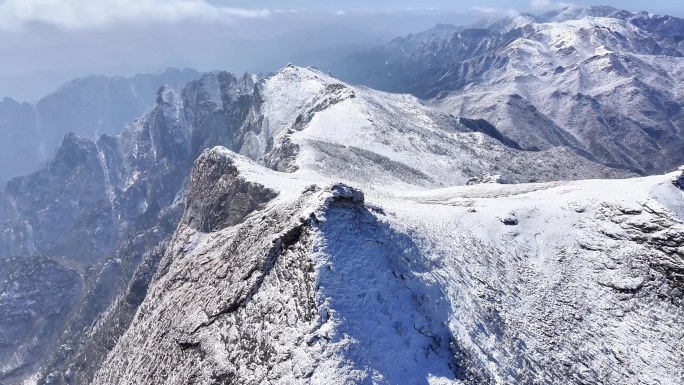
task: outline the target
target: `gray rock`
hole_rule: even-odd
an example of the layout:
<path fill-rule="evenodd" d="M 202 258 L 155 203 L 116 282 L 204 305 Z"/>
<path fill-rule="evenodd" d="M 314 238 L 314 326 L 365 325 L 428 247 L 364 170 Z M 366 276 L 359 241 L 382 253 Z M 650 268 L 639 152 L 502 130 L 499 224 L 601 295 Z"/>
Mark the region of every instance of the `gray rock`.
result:
<path fill-rule="evenodd" d="M 468 185 L 489 184 L 505 184 L 506 182 L 504 178 L 500 175 L 483 174 L 481 177 L 473 177 L 468 180 L 466 184 Z"/>
<path fill-rule="evenodd" d="M 504 225 L 510 226 L 514 226 L 518 225 L 519 222 L 517 218 L 514 213 L 508 213 L 508 214 L 500 216 L 499 219 Z"/>
<path fill-rule="evenodd" d="M 678 168 L 679 175 L 673 177 L 672 182 L 675 186 L 681 189 L 684 189 L 684 166 L 682 166 Z"/>
<path fill-rule="evenodd" d="M 0 272 L 0 383 L 18 383 L 26 376 L 38 371 L 51 350 L 56 348 L 56 342 L 65 328 L 70 312 L 77 304 L 83 289 L 83 280 L 79 272 L 62 264 L 58 261 L 45 258 L 15 257 L 17 258 L 0 258 L 1 267 Z"/>
<path fill-rule="evenodd" d="M 65 134 L 72 132 L 78 135 L 92 139 L 104 134 L 117 134 L 128 124 L 140 116 L 149 108 L 154 106 L 154 97 L 160 85 L 166 84 L 176 88 L 181 88 L 188 82 L 201 76 L 198 72 L 190 69 L 180 70 L 170 68 L 154 74 L 140 74 L 129 78 L 119 77 L 92 76 L 76 79 L 65 84 L 33 105 L 28 103 L 21 103 L 9 98 L 0 101 L 0 163 L 4 166 L 0 171 L 0 183 L 4 183 L 12 178 L 30 173 L 38 170 L 48 162 Z"/>
<path fill-rule="evenodd" d="M 190 180 L 190 186 L 188 190 L 186 207 L 182 222 L 195 230 L 206 232 L 218 230 L 241 223 L 248 214 L 263 207 L 263 204 L 277 196 L 277 192 L 241 178 L 237 168 L 230 158 L 224 155 L 226 149 L 217 147 L 204 152 L 196 162 Z"/>

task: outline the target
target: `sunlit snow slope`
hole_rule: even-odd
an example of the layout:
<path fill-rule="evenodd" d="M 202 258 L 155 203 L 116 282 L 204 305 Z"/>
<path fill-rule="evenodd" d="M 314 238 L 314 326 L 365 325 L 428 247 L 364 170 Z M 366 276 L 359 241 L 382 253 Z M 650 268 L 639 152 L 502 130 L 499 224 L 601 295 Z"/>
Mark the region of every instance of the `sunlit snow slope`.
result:
<path fill-rule="evenodd" d="M 684 259 L 684 194 L 671 182 L 678 174 L 637 179 L 558 182 L 541 184 L 464 186 L 441 189 L 374 189 L 367 195 L 352 187 L 331 183 L 334 178 L 301 169 L 293 174 L 274 172 L 223 148 L 207 150 L 195 164 L 184 219 L 174 236 L 155 280 L 130 329 L 124 334 L 95 378 L 98 384 L 187 383 L 301 384 L 513 384 L 544 383 L 677 384 L 683 379 L 682 314 Z"/>
<path fill-rule="evenodd" d="M 521 151 L 515 142 L 502 135 L 492 126 L 488 133 L 483 127 L 486 123 L 463 120 L 426 105 L 411 95 L 396 95 L 348 85 L 316 70 L 289 66 L 263 82 L 264 107 L 262 128 L 254 147 L 261 150 L 242 152 L 254 159 L 259 159 L 254 154 L 266 153 L 265 164 L 280 171 L 293 171 L 299 169 L 316 172 L 364 184 L 391 184 L 433 187 L 442 187 L 464 184 L 468 179 L 485 173 L 500 174 L 512 182 L 578 179 L 590 177 L 608 177 L 627 176 L 627 173 L 604 167 L 589 161 L 559 146 L 545 151 Z M 275 143 L 272 150 L 268 145 L 269 137 Z"/>

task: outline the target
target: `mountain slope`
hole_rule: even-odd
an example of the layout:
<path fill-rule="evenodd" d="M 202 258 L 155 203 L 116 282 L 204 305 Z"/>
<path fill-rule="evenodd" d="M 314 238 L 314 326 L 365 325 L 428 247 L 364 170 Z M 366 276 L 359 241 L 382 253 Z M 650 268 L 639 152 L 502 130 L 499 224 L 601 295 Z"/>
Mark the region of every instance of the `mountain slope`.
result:
<path fill-rule="evenodd" d="M 302 187 L 311 181 L 326 181 L 327 176 L 275 173 L 226 150 L 217 148 L 205 152 L 195 164 L 185 218 L 176 232 L 149 293 L 132 324 L 96 374 L 95 384 L 124 384 L 134 378 L 141 383 L 244 383 L 429 383 L 433 384 L 534 383 L 676 383 L 680 378 L 682 302 L 684 194 L 670 182 L 674 175 L 616 181 L 590 181 L 519 185 L 483 185 L 424 191 L 398 191 L 390 188 L 367 195 L 344 184 Z M 248 207 L 243 199 L 258 197 L 242 188 L 238 194 L 228 192 L 240 185 L 269 193 Z M 231 213 L 232 220 L 210 228 L 197 225 Z M 212 193 L 229 187 L 225 195 Z"/>
<path fill-rule="evenodd" d="M 258 208 L 261 201 L 273 195 L 249 183 L 239 184 L 230 177 L 218 184 L 213 196 L 220 200 L 200 211 L 216 216 L 206 220 L 193 219 L 182 209 L 198 175 L 189 176 L 194 161 L 205 149 L 220 145 L 248 157 L 269 169 L 287 172 L 288 183 L 306 185 L 321 181 L 353 183 L 370 191 L 384 191 L 389 186 L 417 189 L 462 185 L 485 174 L 500 174 L 510 182 L 626 176 L 630 174 L 606 168 L 559 148 L 545 151 L 525 151 L 485 121 L 458 118 L 425 105 L 414 97 L 388 94 L 344 84 L 316 70 L 290 66 L 263 80 L 246 74 L 240 77 L 224 72 L 206 74 L 178 92 L 166 86 L 159 88 L 155 106 L 126 128 L 120 135 L 103 136 L 95 142 L 69 133 L 46 169 L 8 183 L 0 198 L 0 253 L 8 255 L 39 254 L 62 257 L 81 268 L 93 267 L 97 271 L 87 281 L 79 306 L 73 310 L 58 346 L 67 346 L 52 352 L 40 377 L 46 382 L 90 382 L 102 362 L 131 322 L 163 257 L 174 244 L 168 241 L 181 219 L 201 231 L 210 231 L 241 218 L 238 214 Z M 244 196 L 233 213 L 230 208 L 237 196 Z M 215 212 L 230 206 L 225 216 Z"/>
<path fill-rule="evenodd" d="M 182 95 L 168 87 L 160 87 L 155 106 L 117 136 L 101 136 L 97 142 L 71 134 L 67 135 L 47 168 L 31 175 L 12 180 L 2 192 L 0 203 L 0 219 L 3 228 L 1 255 L 41 254 L 63 257 L 69 264 L 91 272 L 76 308 L 69 315 L 67 327 L 59 338 L 58 346 L 65 346 L 49 353 L 48 367 L 59 368 L 77 377 L 90 375 L 117 336 L 117 330 L 123 331 L 136 309 L 156 268 L 164 242 L 176 227 L 182 216 L 184 187 L 194 158 L 193 149 L 218 144 L 214 136 L 219 130 L 211 120 L 204 121 L 191 131 L 186 123 Z M 238 91 L 226 89 L 225 107 L 240 115 L 235 97 Z M 193 105 L 193 116 L 207 116 L 216 110 L 216 105 L 206 106 L 199 102 Z M 236 77 L 223 73 L 226 87 L 240 83 Z M 234 132 L 238 129 L 222 119 L 221 130 Z M 191 92 L 188 102 L 202 96 Z M 254 103 L 247 101 L 245 108 L 250 109 Z M 27 373 L 19 371 L 18 378 Z"/>
<path fill-rule="evenodd" d="M 525 149 L 546 149 L 561 145 L 572 149 L 579 154 L 607 165 L 644 173 L 659 173 L 671 170 L 683 162 L 681 147 L 682 115 L 682 97 L 677 91 L 684 80 L 682 73 L 684 21 L 673 17 L 628 12 L 608 7 L 573 7 L 541 16 L 517 15 L 484 26 L 480 29 L 465 29 L 444 38 L 416 44 L 409 51 L 397 49 L 392 43 L 375 50 L 357 54 L 340 65 L 354 72 L 336 71 L 342 79 L 396 92 L 408 92 L 423 98 L 437 98 L 436 105 L 456 115 L 486 119 Z"/>
<path fill-rule="evenodd" d="M 254 143 L 254 147 L 269 150 L 268 135 L 273 137 L 273 148 L 263 158 L 266 165 L 279 171 L 310 170 L 325 170 L 326 174 L 357 183 L 400 184 L 429 187 L 464 184 L 469 178 L 487 173 L 501 174 L 511 182 L 540 180 L 576 179 L 589 176 L 604 177 L 623 175 L 615 170 L 606 169 L 562 149 L 537 152 L 521 151 L 495 128 L 476 122 L 457 118 L 425 105 L 409 95 L 392 95 L 360 87 L 351 87 L 315 70 L 289 66 L 265 82 L 264 89 L 264 127 Z M 243 149 L 242 153 L 259 159 Z"/>
<path fill-rule="evenodd" d="M 681 101 L 677 93 L 671 91 L 671 85 L 682 81 L 680 52 L 676 50 L 676 56 L 668 56 L 627 23 L 610 19 L 584 19 L 558 24 L 541 25 L 529 39 L 510 46 L 503 52 L 510 60 L 508 67 L 476 86 L 449 95 L 438 102 L 444 109 L 466 115 L 473 114 L 479 116 L 483 110 L 488 110 L 488 118 L 504 132 L 526 147 L 544 148 L 561 144 L 548 133 L 558 131 L 574 139 L 569 145 L 589 152 L 604 164 L 624 167 L 648 173 L 671 169 L 681 162 Z"/>
<path fill-rule="evenodd" d="M 392 237 L 392 231 L 363 207 L 363 194 L 341 185 L 329 189 L 309 188 L 301 198 L 284 191 L 276 198 L 262 199 L 260 216 L 247 211 L 245 220 L 229 222 L 208 232 L 187 221 L 181 224 L 162 263 L 163 268 L 141 309 L 141 314 L 109 357 L 94 383 L 124 383 L 130 378 L 139 378 L 142 383 L 158 382 L 181 383 L 188 379 L 234 383 L 275 383 L 309 378 L 313 382 L 342 383 L 368 380 L 369 374 L 396 383 L 408 379 L 420 382 L 427 373 L 448 377 L 451 356 L 448 350 L 447 331 L 444 325 L 440 336 L 427 336 L 413 331 L 413 327 L 433 328 L 431 317 L 412 312 L 420 304 L 402 282 L 383 272 L 393 266 L 395 258 L 412 240 L 382 242 L 383 237 Z M 265 181 L 293 185 L 289 179 L 238 158 L 223 150 L 215 149 L 205 153 L 196 164 L 192 177 L 214 175 L 191 188 L 187 217 L 213 216 L 225 212 L 221 209 L 203 213 L 191 209 L 198 200 L 205 205 L 213 203 L 205 194 L 219 179 L 229 185 L 244 178 L 254 187 Z M 364 323 L 363 316 L 371 310 L 366 306 L 374 306 L 387 314 Z M 242 194 L 223 201 L 227 210 L 243 206 L 239 201 Z M 150 353 L 146 361 L 126 359 L 142 349 Z M 369 267 L 367 276 L 352 278 L 361 263 Z M 392 355 L 379 354 L 371 349 L 377 343 L 383 344 Z M 320 244 L 320 260 L 312 259 L 310 252 Z M 407 330 L 403 340 L 395 337 L 398 326 Z M 394 323 L 397 310 L 405 314 L 401 324 Z M 337 271 L 324 276 L 316 274 L 320 269 Z M 417 350 L 397 351 L 408 343 Z M 314 306 L 327 298 L 329 302 L 319 309 Z M 256 173 L 256 181 L 248 173 Z M 204 357 L 200 366 L 197 357 Z M 360 369 L 365 364 L 373 368 Z"/>
<path fill-rule="evenodd" d="M 4 255 L 34 254 L 65 255 L 82 262 L 96 262 L 116 249 L 123 238 L 150 228 L 159 218 L 167 218 L 172 224 L 182 201 L 183 187 L 193 161 L 206 148 L 221 144 L 279 171 L 323 171 L 332 177 L 364 184 L 393 184 L 407 186 L 442 187 L 465 183 L 469 178 L 498 173 L 511 182 L 624 176 L 628 174 L 605 168 L 560 149 L 533 152 L 516 150 L 514 143 L 483 122 L 459 119 L 422 104 L 412 97 L 386 94 L 363 88 L 353 88 L 315 70 L 288 67 L 271 78 L 258 81 L 247 75 L 239 78 L 227 73 L 209 74 L 189 84 L 181 94 L 168 87 L 160 88 L 156 106 L 118 135 L 101 137 L 97 142 L 71 134 L 67 135 L 46 169 L 8 183 L 3 193 L 0 219 L 4 230 L 0 238 L 0 249 Z"/>
<path fill-rule="evenodd" d="M 2 266 L 0 270 L 0 345 L 0 376 L 3 380 L 21 378 L 21 374 L 27 372 L 37 372 L 51 350 L 55 348 L 55 344 L 66 323 L 68 314 L 76 306 L 83 289 L 83 277 L 74 269 L 63 266 L 57 261 L 44 258 L 19 257 L 0 259 Z"/>

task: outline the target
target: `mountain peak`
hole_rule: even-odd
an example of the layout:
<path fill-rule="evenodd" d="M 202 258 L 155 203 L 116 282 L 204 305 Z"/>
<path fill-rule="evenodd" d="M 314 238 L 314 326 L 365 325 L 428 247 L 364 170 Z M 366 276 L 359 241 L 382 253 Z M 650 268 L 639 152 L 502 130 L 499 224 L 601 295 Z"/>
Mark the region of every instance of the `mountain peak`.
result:
<path fill-rule="evenodd" d="M 561 9 L 561 10 L 546 14 L 547 18 L 546 21 L 553 22 L 562 22 L 572 20 L 578 20 L 587 17 L 598 17 L 609 18 L 617 16 L 622 20 L 626 14 L 633 15 L 631 12 L 623 11 L 613 7 L 607 6 L 594 6 L 570 5 Z"/>
<path fill-rule="evenodd" d="M 158 90 L 157 97 L 156 101 L 157 105 L 166 106 L 177 106 L 180 102 L 180 96 L 178 92 L 168 85 L 161 85 Z"/>

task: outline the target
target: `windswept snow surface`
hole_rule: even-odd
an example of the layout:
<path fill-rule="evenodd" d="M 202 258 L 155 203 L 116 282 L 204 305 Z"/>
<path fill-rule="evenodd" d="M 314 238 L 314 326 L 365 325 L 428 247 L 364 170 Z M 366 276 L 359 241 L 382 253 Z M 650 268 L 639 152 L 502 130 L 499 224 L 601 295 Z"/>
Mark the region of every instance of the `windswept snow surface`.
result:
<path fill-rule="evenodd" d="M 672 250 L 659 241 L 672 236 L 682 239 L 682 222 L 683 192 L 673 187 L 668 176 L 616 181 L 589 181 L 515 186 L 479 185 L 381 198 L 380 205 L 396 210 L 387 218 L 394 227 L 416 236 L 422 256 L 436 266 L 427 275 L 444 289 L 450 304 L 449 326 L 461 348 L 477 355 L 492 383 L 609 383 L 613 384 L 680 383 L 684 378 L 684 353 L 678 342 L 682 339 L 682 278 L 671 279 L 671 273 L 660 274 L 666 265 L 682 274 L 682 241 L 675 242 Z M 499 219 L 511 215 L 518 219 L 517 226 L 505 226 Z"/>
<path fill-rule="evenodd" d="M 280 167 L 288 172 L 297 169 L 310 171 L 363 185 L 444 187 L 465 184 L 470 177 L 478 177 L 486 173 L 501 174 L 511 182 L 579 179 L 589 177 L 627 177 L 629 173 L 601 166 L 561 147 L 550 148 L 545 151 L 523 151 L 513 148 L 490 136 L 467 128 L 456 117 L 429 106 L 410 95 L 396 95 L 348 85 L 314 69 L 288 66 L 263 83 L 264 107 L 264 120 L 259 140 L 263 147 L 272 139 L 275 149 L 286 146 L 296 146 L 293 168 Z"/>
<path fill-rule="evenodd" d="M 239 171 L 239 178 L 279 192 L 279 196 L 238 224 L 206 234 L 181 223 L 156 279 L 132 326 L 110 354 L 95 380 L 97 384 L 180 383 L 194 377 L 199 383 L 292 384 L 510 384 L 545 383 L 676 384 L 683 380 L 682 277 L 684 270 L 684 194 L 670 182 L 675 175 L 623 180 L 596 180 L 513 185 L 478 185 L 429 190 L 422 187 L 369 189 L 366 195 L 350 186 L 328 184 L 333 178 L 302 169 L 292 174 L 274 172 L 227 150 L 216 148 L 202 155 L 228 159 Z M 501 219 L 514 217 L 518 225 L 506 225 Z M 304 187 L 314 183 L 327 187 Z"/>

